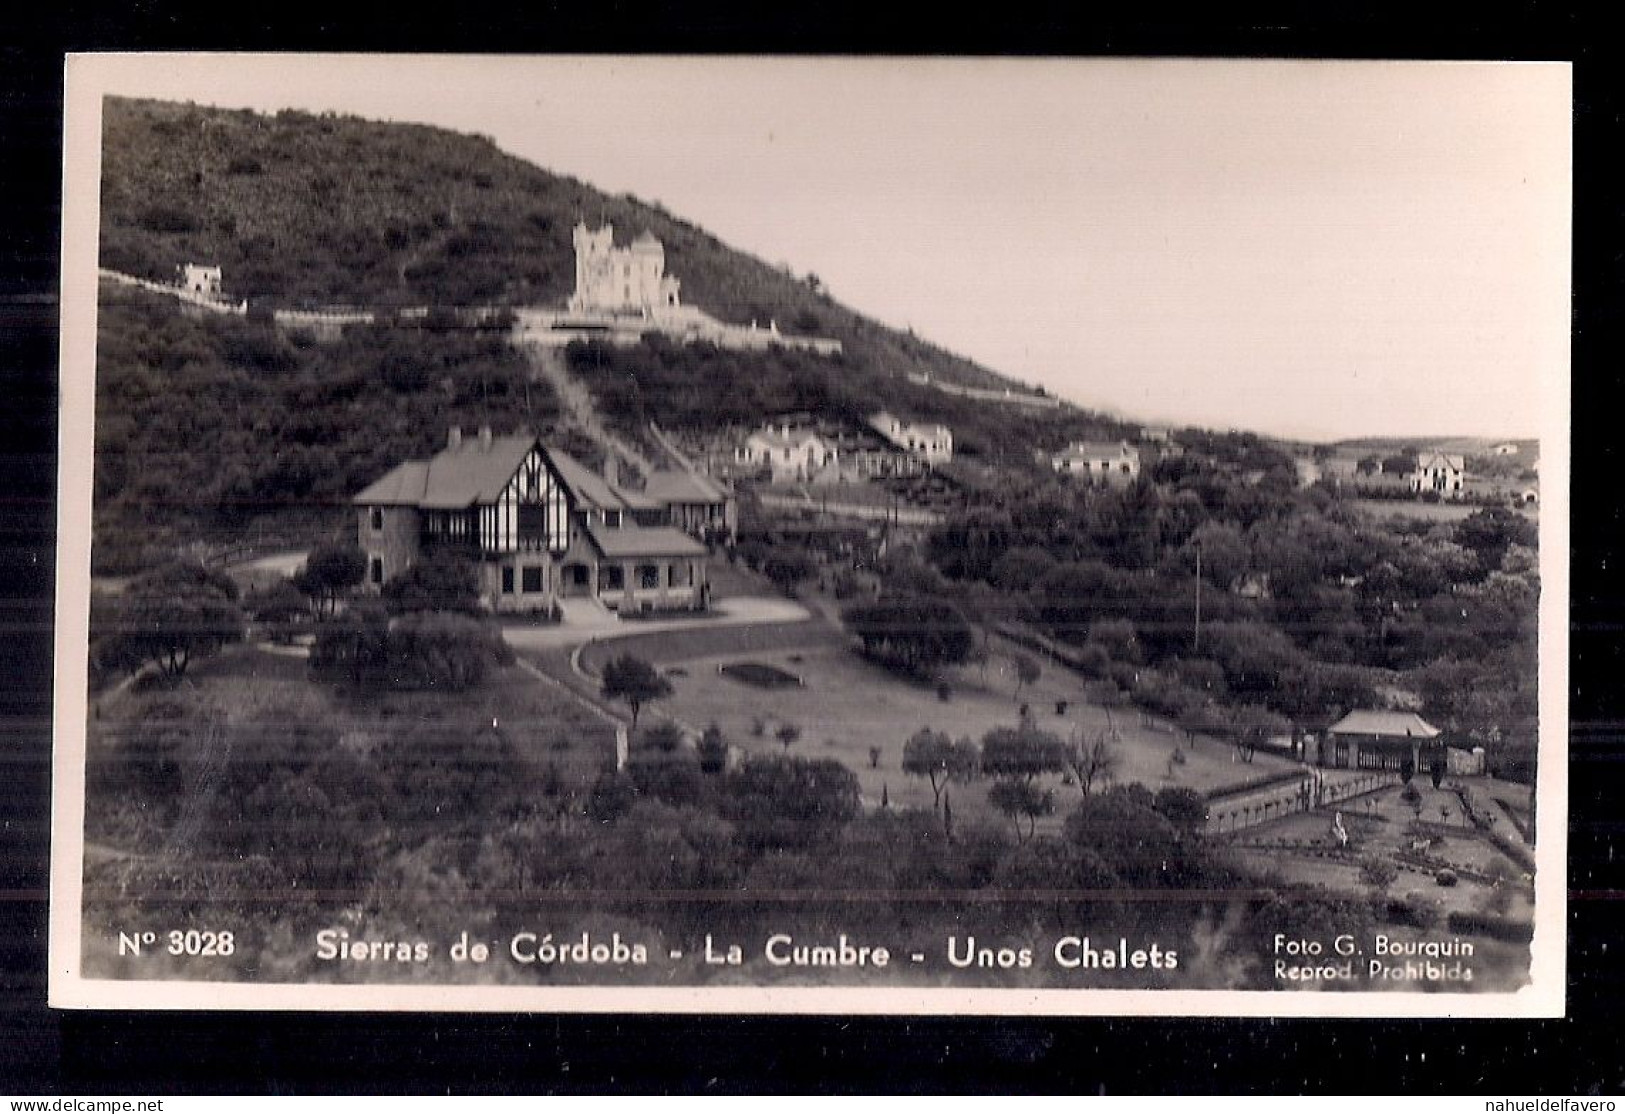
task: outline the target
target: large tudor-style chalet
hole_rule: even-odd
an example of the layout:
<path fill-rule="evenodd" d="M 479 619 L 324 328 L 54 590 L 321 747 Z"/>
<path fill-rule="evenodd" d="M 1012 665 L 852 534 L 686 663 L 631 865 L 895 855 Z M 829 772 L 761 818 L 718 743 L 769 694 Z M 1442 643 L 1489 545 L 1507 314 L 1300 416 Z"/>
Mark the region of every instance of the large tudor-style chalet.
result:
<path fill-rule="evenodd" d="M 643 492 L 623 488 L 528 434 L 493 437 L 487 428 L 470 438 L 453 428 L 446 447 L 430 459 L 402 463 L 357 495 L 359 546 L 367 556 L 366 587 L 375 592 L 422 557 L 434 553 L 461 554 L 478 565 L 482 603 L 494 612 L 551 611 L 560 599 L 589 596 L 617 611 L 702 609 L 708 605 L 707 548 L 690 533 L 719 537 L 732 529 L 732 503 L 720 489 L 695 477 L 677 480 L 663 474 Z"/>

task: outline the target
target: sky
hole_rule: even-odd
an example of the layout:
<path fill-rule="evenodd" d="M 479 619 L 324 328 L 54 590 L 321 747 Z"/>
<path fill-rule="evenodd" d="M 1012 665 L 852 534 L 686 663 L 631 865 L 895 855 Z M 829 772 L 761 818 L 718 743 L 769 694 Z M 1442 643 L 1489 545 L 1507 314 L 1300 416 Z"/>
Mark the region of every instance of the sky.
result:
<path fill-rule="evenodd" d="M 803 59 L 124 55 L 70 63 L 70 87 L 231 107 L 328 111 L 484 133 L 512 154 L 606 190 L 657 202 L 738 249 L 819 279 L 844 305 L 1061 396 L 1133 418 L 1326 440 L 1360 436 L 1538 436 L 1544 416 L 1567 411 L 1571 75 L 1566 65 L 1135 60 Z"/>

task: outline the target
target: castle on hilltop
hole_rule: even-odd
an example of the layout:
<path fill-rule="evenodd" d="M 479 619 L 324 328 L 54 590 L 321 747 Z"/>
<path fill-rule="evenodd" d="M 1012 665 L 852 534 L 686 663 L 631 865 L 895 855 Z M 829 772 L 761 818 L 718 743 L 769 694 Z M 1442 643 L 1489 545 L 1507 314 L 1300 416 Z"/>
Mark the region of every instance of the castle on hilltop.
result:
<path fill-rule="evenodd" d="M 627 247 L 615 247 L 613 226 L 609 223 L 592 230 L 583 219 L 572 229 L 575 258 L 575 287 L 563 310 L 539 306 L 518 307 L 514 310 L 519 337 L 528 343 L 562 346 L 576 340 L 598 340 L 615 344 L 636 344 L 645 334 L 658 333 L 680 343 L 706 342 L 728 349 L 762 351 L 776 346 L 830 356 L 841 353 L 842 343 L 835 338 L 783 335 L 772 319 L 763 328 L 755 319 L 748 325 L 728 324 L 681 300 L 679 279 L 666 274 L 665 251 L 660 241 L 645 229 Z"/>
<path fill-rule="evenodd" d="M 573 240 L 575 255 L 575 290 L 567 303 L 571 312 L 637 316 L 652 318 L 666 315 L 680 307 L 679 279 L 665 275 L 664 247 L 657 238 L 645 230 L 626 248 L 614 247 L 613 226 L 607 223 L 597 230 L 590 230 L 582 220 L 574 227 Z"/>

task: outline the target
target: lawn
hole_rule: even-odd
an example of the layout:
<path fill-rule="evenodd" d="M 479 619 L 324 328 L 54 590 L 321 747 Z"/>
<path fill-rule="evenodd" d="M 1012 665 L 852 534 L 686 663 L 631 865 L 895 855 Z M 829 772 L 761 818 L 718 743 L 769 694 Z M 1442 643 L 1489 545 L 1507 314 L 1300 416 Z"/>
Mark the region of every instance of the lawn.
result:
<path fill-rule="evenodd" d="M 991 728 L 1016 724 L 1021 703 L 1029 705 L 1040 727 L 1068 740 L 1086 739 L 1113 726 L 1121 736 L 1119 782 L 1140 781 L 1152 789 L 1180 785 L 1204 791 L 1295 766 L 1285 759 L 1259 754 L 1253 763 L 1238 762 L 1230 749 L 1211 739 L 1199 739 L 1194 747 L 1180 746 L 1187 760 L 1180 766 L 1169 761 L 1183 736 L 1146 720 L 1132 709 L 1107 710 L 1081 702 L 1082 678 L 1048 662 L 1038 682 L 1023 689 L 1018 700 L 1008 661 L 996 658 L 984 677 L 975 667 L 953 672 L 951 699 L 942 701 L 933 687 L 905 681 L 824 638 L 811 645 L 753 652 L 683 654 L 675 641 L 654 659 L 667 666 L 681 660 L 683 673 L 669 676 L 675 693 L 657 709 L 695 727 L 717 723 L 731 742 L 751 753 L 784 753 L 836 758 L 858 774 L 865 805 L 874 806 L 884 798 L 896 807 L 933 807 L 930 784 L 900 770 L 905 741 L 923 726 L 979 740 Z M 721 670 L 745 661 L 795 674 L 804 684 L 765 692 L 727 678 Z M 992 816 L 985 803 L 987 781 L 952 790 L 955 814 Z M 1052 777 L 1061 814 L 1080 796 L 1080 790 Z M 801 728 L 801 737 L 786 749 L 775 735 L 784 724 Z M 1056 710 L 1060 700 L 1068 701 L 1064 715 Z"/>

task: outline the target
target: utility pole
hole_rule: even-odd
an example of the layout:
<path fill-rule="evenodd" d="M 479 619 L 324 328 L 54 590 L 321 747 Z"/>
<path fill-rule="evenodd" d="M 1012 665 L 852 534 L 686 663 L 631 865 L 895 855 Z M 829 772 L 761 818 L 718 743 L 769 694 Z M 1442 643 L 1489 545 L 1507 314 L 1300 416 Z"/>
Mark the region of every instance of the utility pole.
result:
<path fill-rule="evenodd" d="M 1201 595 L 1202 576 L 1201 571 L 1201 545 L 1199 539 L 1196 544 L 1195 616 L 1193 642 L 1193 652 L 1199 651 L 1200 641 Z"/>

